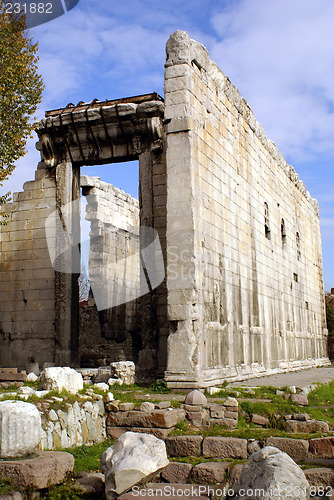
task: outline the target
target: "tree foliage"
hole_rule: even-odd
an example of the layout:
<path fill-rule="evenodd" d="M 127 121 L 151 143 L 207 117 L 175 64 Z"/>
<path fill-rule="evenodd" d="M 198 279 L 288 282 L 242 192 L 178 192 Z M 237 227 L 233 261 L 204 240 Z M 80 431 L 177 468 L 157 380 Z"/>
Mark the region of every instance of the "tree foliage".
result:
<path fill-rule="evenodd" d="M 334 296 L 330 294 L 326 294 L 326 308 L 327 326 L 329 333 L 329 335 L 334 336 Z"/>
<path fill-rule="evenodd" d="M 33 42 L 26 28 L 25 16 L 6 13 L 6 4 L 5 0 L 0 0 L 0 187 L 8 178 L 15 168 L 15 162 L 26 153 L 26 143 L 31 134 L 33 127 L 32 117 L 42 99 L 43 82 L 37 68 L 38 58 L 37 54 L 38 44 Z M 10 193 L 0 195 L 0 206 L 10 200 Z"/>

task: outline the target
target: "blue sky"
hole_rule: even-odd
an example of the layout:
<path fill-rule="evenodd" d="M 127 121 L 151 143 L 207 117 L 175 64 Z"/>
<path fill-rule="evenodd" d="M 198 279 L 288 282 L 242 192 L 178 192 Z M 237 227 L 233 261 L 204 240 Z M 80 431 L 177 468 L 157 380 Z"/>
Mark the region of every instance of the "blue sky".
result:
<path fill-rule="evenodd" d="M 111 99 L 156 91 L 163 96 L 163 80 L 166 42 L 170 34 L 178 29 L 186 30 L 190 36 L 206 46 L 211 56 L 248 101 L 268 137 L 274 141 L 289 163 L 293 165 L 313 197 L 319 200 L 323 247 L 325 285 L 326 291 L 334 286 L 334 263 L 332 258 L 334 241 L 334 140 L 334 40 L 333 36 L 334 2 L 330 0 L 309 1 L 305 0 L 211 0 L 126 0 L 115 2 L 111 0 L 80 0 L 78 5 L 66 15 L 31 30 L 31 35 L 39 42 L 40 70 L 46 87 L 43 102 L 38 112 L 38 118 L 43 117 L 45 110 L 64 106 L 70 102 Z M 91 168 L 85 171 L 91 175 L 97 175 L 135 196 L 138 188 L 137 163 Z M 24 181 L 32 179 L 39 157 L 34 147 L 35 137 L 28 145 L 28 154 L 18 162 L 18 167 L 4 187 L 13 191 L 20 191 Z"/>

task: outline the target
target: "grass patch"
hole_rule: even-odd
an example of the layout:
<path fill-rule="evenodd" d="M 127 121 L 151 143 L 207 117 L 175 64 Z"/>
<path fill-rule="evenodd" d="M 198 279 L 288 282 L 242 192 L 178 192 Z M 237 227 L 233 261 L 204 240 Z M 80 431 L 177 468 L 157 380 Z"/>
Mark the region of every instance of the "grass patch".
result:
<path fill-rule="evenodd" d="M 100 471 L 100 461 L 102 453 L 110 446 L 115 442 L 111 439 L 106 440 L 106 441 L 89 446 L 84 445 L 80 447 L 70 448 L 60 450 L 70 453 L 74 456 L 75 460 L 74 468 L 73 473 L 76 474 L 81 471 L 89 472 L 93 472 Z"/>
<path fill-rule="evenodd" d="M 5 495 L 9 494 L 12 490 L 14 490 L 13 482 L 10 478 L 9 480 L 1 480 L 0 483 L 0 495 Z"/>
<path fill-rule="evenodd" d="M 170 388 L 168 388 L 167 384 L 165 381 L 161 380 L 162 381 L 157 381 L 153 383 L 149 386 L 149 390 L 150 392 L 164 394 L 172 392 Z"/>

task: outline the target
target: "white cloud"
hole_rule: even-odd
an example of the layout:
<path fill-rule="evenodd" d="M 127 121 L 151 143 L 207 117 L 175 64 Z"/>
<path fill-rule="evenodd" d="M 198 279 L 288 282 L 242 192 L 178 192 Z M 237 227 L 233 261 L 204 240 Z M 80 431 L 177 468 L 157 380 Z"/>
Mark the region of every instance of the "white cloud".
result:
<path fill-rule="evenodd" d="M 211 46 L 211 54 L 218 64 L 249 102 L 257 117 L 269 136 L 285 154 L 291 156 L 295 161 L 313 158 L 320 154 L 334 154 L 332 135 L 334 129 L 333 44 L 333 34 L 334 3 L 330 0 L 320 0 L 316 2 L 281 0 L 241 0 L 224 10 L 217 10 L 213 18 L 213 24 L 220 40 Z"/>

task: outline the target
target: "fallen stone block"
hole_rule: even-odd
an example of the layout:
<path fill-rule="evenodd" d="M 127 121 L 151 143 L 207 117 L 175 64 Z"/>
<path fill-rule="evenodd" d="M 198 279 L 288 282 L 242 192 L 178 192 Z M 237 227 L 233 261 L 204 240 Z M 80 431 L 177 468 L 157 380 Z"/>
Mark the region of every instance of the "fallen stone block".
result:
<path fill-rule="evenodd" d="M 225 483 L 226 474 L 230 467 L 231 463 L 229 462 L 206 462 L 194 466 L 191 473 L 191 478 L 194 482 L 205 485 L 208 484 Z"/>
<path fill-rule="evenodd" d="M 83 379 L 81 373 L 80 373 L 73 369 L 68 367 L 47 367 L 42 373 L 40 378 L 44 389 L 49 390 L 55 390 L 60 392 L 64 389 L 73 394 L 77 394 L 79 390 L 83 389 Z"/>
<path fill-rule="evenodd" d="M 305 421 L 293 420 L 287 420 L 286 423 L 286 428 L 287 432 L 299 433 L 326 432 L 330 431 L 327 422 L 321 421 L 309 420 Z"/>
<path fill-rule="evenodd" d="M 134 403 L 130 402 L 128 403 L 120 403 L 118 409 L 119 407 L 119 411 L 125 412 L 130 411 L 134 409 Z"/>
<path fill-rule="evenodd" d="M 296 462 L 302 461 L 307 457 L 308 453 L 309 444 L 307 440 L 287 438 L 275 437 L 269 437 L 266 441 L 266 445 L 275 447 L 282 451 L 286 453 Z"/>
<path fill-rule="evenodd" d="M 122 380 L 123 383 L 127 385 L 131 385 L 135 383 L 135 366 L 134 362 L 130 361 L 122 361 L 118 362 L 114 362 L 110 364 L 112 374 L 112 378 L 116 378 Z"/>
<path fill-rule="evenodd" d="M 192 469 L 192 465 L 187 463 L 171 462 L 162 470 L 161 474 L 161 478 L 169 483 L 187 483 L 189 479 L 190 473 Z"/>
<path fill-rule="evenodd" d="M 107 420 L 107 426 L 116 427 L 147 427 L 170 428 L 175 426 L 179 422 L 185 419 L 185 411 L 178 409 L 169 409 L 165 410 L 156 410 L 149 412 L 132 411 L 126 412 L 109 413 Z"/>
<path fill-rule="evenodd" d="M 155 408 L 158 409 L 166 409 L 170 407 L 171 407 L 171 402 L 169 401 L 162 401 L 160 402 L 155 404 Z"/>
<path fill-rule="evenodd" d="M 107 500 L 113 499 L 131 487 L 142 479 L 158 471 L 162 468 L 167 466 L 169 462 L 167 457 L 165 443 L 151 435 L 129 432 L 125 432 L 117 441 L 114 445 L 110 447 L 102 454 L 101 461 L 101 469 L 105 476 L 105 492 Z"/>
<path fill-rule="evenodd" d="M 291 401 L 301 406 L 308 406 L 309 404 L 307 396 L 304 394 L 292 394 L 291 397 Z"/>
<path fill-rule="evenodd" d="M 188 436 L 171 436 L 167 437 L 165 442 L 166 444 L 167 453 L 171 456 L 176 457 L 185 457 L 189 456 L 196 457 L 201 456 L 201 449 L 203 437 L 198 435 Z"/>
<path fill-rule="evenodd" d="M 6 461 L 0 461 L 0 479 L 12 479 L 15 486 L 22 488 L 44 489 L 51 485 L 59 484 L 64 480 L 67 474 L 73 470 L 74 464 L 74 457 L 70 453 L 53 451 L 48 452 L 44 451 L 37 451 L 37 457 L 29 459 Z"/>
<path fill-rule="evenodd" d="M 149 412 L 153 411 L 155 408 L 155 404 L 150 402 L 143 402 L 140 407 L 140 411 Z"/>
<path fill-rule="evenodd" d="M 7 400 L 0 403 L 0 458 L 21 457 L 31 454 L 35 451 L 38 446 L 41 439 L 42 427 L 40 414 L 35 405 L 21 401 Z"/>
<path fill-rule="evenodd" d="M 321 486 L 329 488 L 334 488 L 334 469 L 330 468 L 320 467 L 322 468 L 313 468 L 304 470 L 305 476 L 310 486 L 317 487 L 321 487 Z M 329 489 L 321 496 L 327 497 L 326 493 L 328 493 Z"/>
<path fill-rule="evenodd" d="M 211 458 L 215 457 L 220 458 L 243 459 L 247 458 L 247 440 L 245 439 L 230 437 L 206 437 L 203 441 L 203 456 L 207 458 Z"/>
<path fill-rule="evenodd" d="M 233 487 L 234 493 L 233 500 L 239 500 L 251 497 L 245 495 L 245 491 L 264 490 L 265 494 L 261 495 L 253 496 L 253 498 L 262 498 L 286 500 L 293 498 L 295 500 L 305 500 L 309 499 L 309 485 L 303 472 L 293 460 L 285 453 L 271 446 L 267 446 L 250 457 L 243 467 L 239 480 Z M 270 491 L 276 493 L 269 494 Z"/>
<path fill-rule="evenodd" d="M 263 427 L 269 427 L 270 423 L 268 418 L 255 414 L 252 415 L 252 420 L 251 420 L 253 424 L 262 426 Z"/>
<path fill-rule="evenodd" d="M 311 439 L 309 442 L 309 451 L 312 456 L 315 457 L 331 459 L 334 458 L 334 437 L 325 437 L 323 438 Z"/>
<path fill-rule="evenodd" d="M 163 429 L 161 428 L 151 428 L 129 427 L 107 427 L 107 432 L 108 436 L 114 439 L 118 439 L 121 435 L 128 431 L 149 434 L 151 434 L 159 439 L 165 439 L 169 434 L 172 430 L 172 428 Z"/>

